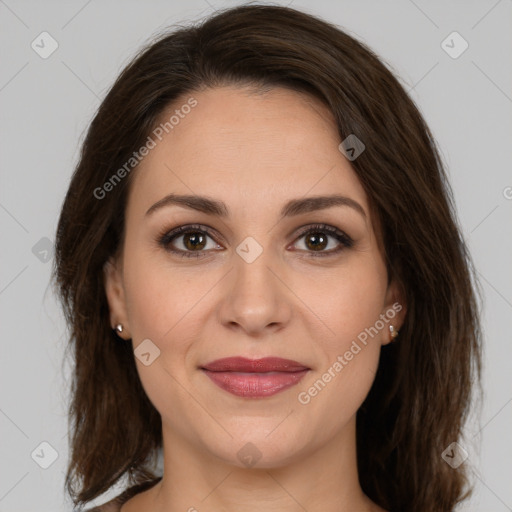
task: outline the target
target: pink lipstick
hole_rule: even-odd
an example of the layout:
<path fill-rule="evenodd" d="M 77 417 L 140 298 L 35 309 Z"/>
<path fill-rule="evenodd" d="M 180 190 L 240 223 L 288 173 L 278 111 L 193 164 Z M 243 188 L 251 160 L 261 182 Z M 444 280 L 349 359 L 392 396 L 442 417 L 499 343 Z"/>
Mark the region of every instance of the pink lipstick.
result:
<path fill-rule="evenodd" d="M 298 383 L 309 370 L 309 368 L 293 360 L 271 357 L 253 360 L 242 357 L 228 357 L 211 362 L 201 367 L 202 371 L 219 387 L 237 396 L 248 398 L 261 398 L 271 396 L 288 388 Z"/>

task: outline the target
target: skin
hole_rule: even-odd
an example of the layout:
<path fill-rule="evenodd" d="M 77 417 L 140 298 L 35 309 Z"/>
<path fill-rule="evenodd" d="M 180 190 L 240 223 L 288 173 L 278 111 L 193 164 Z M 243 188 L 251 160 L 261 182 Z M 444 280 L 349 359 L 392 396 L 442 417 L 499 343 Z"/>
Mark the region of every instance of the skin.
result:
<path fill-rule="evenodd" d="M 134 349 L 147 338 L 160 349 L 160 355 L 149 367 L 135 359 L 144 390 L 162 417 L 165 473 L 161 483 L 125 503 L 121 512 L 228 511 L 383 511 L 362 493 L 357 474 L 355 424 L 356 413 L 370 389 L 378 364 L 381 347 L 392 340 L 387 325 L 307 404 L 300 404 L 297 394 L 308 390 L 366 328 L 371 326 L 398 301 L 404 308 L 390 322 L 399 329 L 406 311 L 396 286 L 388 280 L 367 197 L 348 159 L 337 149 L 341 141 L 331 112 L 314 98 L 279 87 L 260 94 L 246 88 L 222 87 L 193 93 L 198 105 L 146 156 L 133 176 L 126 213 L 126 232 L 121 253 L 106 266 L 105 283 L 112 325 L 124 324 L 123 339 L 132 340 Z M 276 395 L 260 399 L 239 398 L 215 386 L 198 367 L 216 359 L 239 355 L 251 358 L 274 356 L 296 360 L 311 369 L 300 383 Z M 213 229 L 200 258 L 185 258 L 166 251 L 157 241 L 160 234 L 193 222 Z M 352 237 L 354 246 L 324 257 L 318 256 L 298 229 L 316 223 L 333 226 Z M 347 196 L 361 205 L 366 217 L 350 206 L 336 206 L 281 219 L 280 210 L 289 199 L 332 194 Z M 170 193 L 207 196 L 224 202 L 231 216 L 224 218 L 176 205 L 165 206 L 146 216 L 147 209 Z M 264 250 L 254 262 L 248 264 L 235 250 L 248 235 L 254 238 Z M 255 465 L 249 468 L 236 455 L 249 441 L 261 456 Z M 330 233 L 324 252 L 341 245 Z M 188 251 L 182 234 L 173 241 L 173 246 Z M 189 95 L 176 101 L 164 118 L 185 103 Z"/>

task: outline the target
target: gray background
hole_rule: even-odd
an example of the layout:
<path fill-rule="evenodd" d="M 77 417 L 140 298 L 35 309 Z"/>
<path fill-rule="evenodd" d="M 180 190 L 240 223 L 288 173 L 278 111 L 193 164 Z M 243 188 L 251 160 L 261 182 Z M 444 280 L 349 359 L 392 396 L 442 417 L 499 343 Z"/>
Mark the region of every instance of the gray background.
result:
<path fill-rule="evenodd" d="M 113 80 L 143 43 L 169 25 L 206 16 L 219 8 L 241 2 L 208 0 L 135 2 L 131 1 L 30 1 L 0 0 L 1 51 L 0 90 L 1 183 L 0 192 L 1 255 L 0 276 L 1 345 L 0 430 L 0 512 L 35 511 L 68 511 L 73 508 L 63 493 L 63 478 L 68 452 L 66 436 L 69 366 L 63 360 L 66 341 L 65 323 L 49 283 L 54 235 L 58 214 L 86 127 Z M 433 131 L 450 174 L 462 229 L 475 261 L 484 293 L 485 365 L 484 383 L 485 397 L 481 412 L 468 424 L 465 445 L 475 472 L 476 491 L 474 497 L 460 510 L 501 512 L 512 510 L 512 439 L 511 333 L 512 304 L 512 245 L 510 224 L 512 205 L 512 175 L 510 171 L 512 139 L 512 0 L 448 1 L 405 0 L 373 1 L 280 1 L 332 21 L 372 47 L 397 73 Z M 468 42 L 469 48 L 456 59 L 447 54 L 440 43 L 455 30 Z M 44 60 L 30 45 L 45 30 L 58 42 L 58 49 Z M 59 456 L 46 470 L 39 465 L 51 462 L 52 449 L 39 444 L 46 440 Z M 114 491 L 96 502 L 106 501 Z M 456 40 L 453 51 L 462 48 Z"/>

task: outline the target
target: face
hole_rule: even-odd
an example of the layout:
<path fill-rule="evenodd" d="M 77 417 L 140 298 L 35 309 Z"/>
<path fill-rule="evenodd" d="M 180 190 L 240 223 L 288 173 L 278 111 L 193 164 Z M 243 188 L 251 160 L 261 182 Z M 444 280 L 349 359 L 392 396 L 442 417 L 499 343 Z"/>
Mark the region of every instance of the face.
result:
<path fill-rule="evenodd" d="M 123 323 L 125 336 L 145 356 L 135 359 L 143 388 L 163 419 L 164 442 L 178 440 L 197 452 L 241 467 L 251 461 L 257 467 L 275 467 L 328 446 L 347 436 L 353 427 L 357 411 L 372 386 L 382 345 L 390 341 L 389 323 L 400 328 L 404 311 L 393 282 L 389 287 L 385 264 L 377 241 L 367 197 L 350 164 L 338 148 L 341 141 L 329 110 L 311 97 L 280 88 L 259 94 L 244 88 L 223 87 L 194 93 L 178 100 L 163 118 L 168 119 L 176 109 L 180 110 L 179 122 L 152 148 L 134 173 L 126 213 L 125 237 L 121 255 L 106 268 L 106 288 L 113 324 Z M 198 102 L 192 109 L 181 108 L 192 96 Z"/>

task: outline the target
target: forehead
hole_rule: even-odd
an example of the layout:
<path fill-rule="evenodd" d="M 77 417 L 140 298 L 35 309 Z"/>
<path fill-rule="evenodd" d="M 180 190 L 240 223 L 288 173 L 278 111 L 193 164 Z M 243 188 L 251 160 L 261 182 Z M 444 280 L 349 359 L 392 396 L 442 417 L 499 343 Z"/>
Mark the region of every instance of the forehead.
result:
<path fill-rule="evenodd" d="M 332 113 L 317 99 L 305 94 L 282 88 L 275 88 L 263 93 L 248 88 L 220 87 L 186 94 L 175 101 L 162 114 L 157 127 L 160 138 L 152 134 L 155 145 L 143 159 L 134 173 L 129 202 L 135 208 L 147 208 L 170 192 L 213 196 L 233 205 L 233 209 L 250 206 L 269 207 L 275 202 L 278 207 L 289 198 L 338 192 L 356 199 L 369 214 L 366 195 L 350 163 L 339 150 L 340 139 Z"/>

